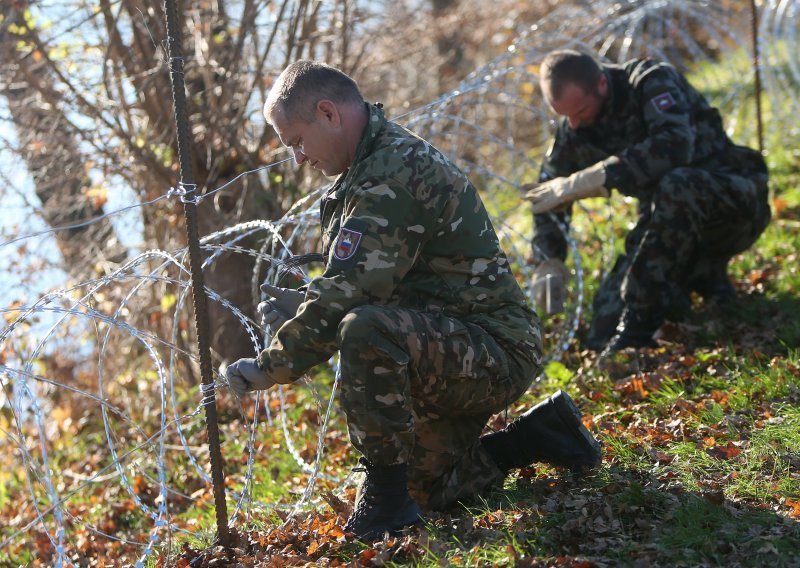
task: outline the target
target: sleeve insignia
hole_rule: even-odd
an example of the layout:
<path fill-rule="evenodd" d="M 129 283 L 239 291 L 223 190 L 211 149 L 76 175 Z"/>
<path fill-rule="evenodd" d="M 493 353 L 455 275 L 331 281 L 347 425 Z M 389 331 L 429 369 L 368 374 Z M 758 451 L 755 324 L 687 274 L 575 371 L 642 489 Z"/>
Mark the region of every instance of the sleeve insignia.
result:
<path fill-rule="evenodd" d="M 652 98 L 651 102 L 655 108 L 658 112 L 662 113 L 673 107 L 676 104 L 673 98 L 669 92 L 664 92 Z"/>
<path fill-rule="evenodd" d="M 333 253 L 335 258 L 342 261 L 350 259 L 356 252 L 363 234 L 357 231 L 343 227 L 341 228 L 336 240 Z"/>

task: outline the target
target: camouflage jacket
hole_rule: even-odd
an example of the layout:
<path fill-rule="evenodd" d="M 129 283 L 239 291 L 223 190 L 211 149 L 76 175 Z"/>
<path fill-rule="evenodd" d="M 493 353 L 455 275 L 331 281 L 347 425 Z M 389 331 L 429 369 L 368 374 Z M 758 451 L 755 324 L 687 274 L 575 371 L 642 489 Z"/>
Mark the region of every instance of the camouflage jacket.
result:
<path fill-rule="evenodd" d="M 278 383 L 294 381 L 315 365 L 325 361 L 338 349 L 336 342 L 337 328 L 346 313 L 364 304 L 392 305 L 440 313 L 479 325 L 508 349 L 514 349 L 538 365 L 541 355 L 541 339 L 537 316 L 528 306 L 477 191 L 463 173 L 430 144 L 396 124 L 386 120 L 380 107 L 369 105 L 369 118 L 350 169 L 339 177 L 321 202 L 321 227 L 325 272 L 308 283 L 305 299 L 296 316 L 285 323 L 258 357 L 258 364 Z"/>
<path fill-rule="evenodd" d="M 758 151 L 733 144 L 724 130 L 719 112 L 672 66 L 649 59 L 638 59 L 619 65 L 605 65 L 604 70 L 609 84 L 609 95 L 597 119 L 593 124 L 573 130 L 564 117 L 559 121 L 555 137 L 542 165 L 539 180 L 543 181 L 568 175 L 602 161 L 606 172 L 606 187 L 641 200 L 641 209 L 645 211 L 658 181 L 666 172 L 679 167 L 691 167 L 719 173 L 763 177 L 766 173 L 766 165 Z M 569 225 L 570 212 L 536 214 L 534 252 L 536 258 L 551 257 L 565 258 L 567 250 L 566 240 L 554 221 Z"/>

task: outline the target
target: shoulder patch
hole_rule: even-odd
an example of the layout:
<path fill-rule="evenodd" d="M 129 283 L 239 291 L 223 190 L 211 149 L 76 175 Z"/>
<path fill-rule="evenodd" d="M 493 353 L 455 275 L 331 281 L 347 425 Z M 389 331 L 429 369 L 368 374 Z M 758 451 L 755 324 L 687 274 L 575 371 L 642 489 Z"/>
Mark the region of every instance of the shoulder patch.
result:
<path fill-rule="evenodd" d="M 664 92 L 652 98 L 651 102 L 656 110 L 661 113 L 665 112 L 667 110 L 672 107 L 676 104 L 673 98 L 669 92 Z"/>
<path fill-rule="evenodd" d="M 347 260 L 353 257 L 356 252 L 361 239 L 363 235 L 363 233 L 350 229 L 342 227 L 340 230 L 334 245 L 333 253 L 335 258 L 339 260 Z"/>

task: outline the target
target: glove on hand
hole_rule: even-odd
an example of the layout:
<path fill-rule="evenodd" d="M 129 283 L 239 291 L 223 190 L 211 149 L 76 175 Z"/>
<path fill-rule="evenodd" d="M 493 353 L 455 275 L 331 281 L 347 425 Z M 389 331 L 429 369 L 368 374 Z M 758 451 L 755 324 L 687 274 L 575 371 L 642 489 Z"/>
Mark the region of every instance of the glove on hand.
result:
<path fill-rule="evenodd" d="M 300 305 L 305 300 L 305 293 L 291 289 L 283 288 L 264 283 L 260 288 L 263 293 L 271 297 L 271 299 L 260 303 L 257 308 L 257 311 L 261 317 L 261 324 L 263 328 L 269 326 L 274 331 L 278 330 L 287 320 L 295 316 Z"/>
<path fill-rule="evenodd" d="M 229 365 L 222 372 L 225 376 L 231 389 L 237 396 L 241 398 L 248 392 L 256 390 L 264 390 L 269 388 L 275 384 L 257 365 L 256 360 L 252 358 L 243 358 Z"/>
<path fill-rule="evenodd" d="M 591 197 L 608 197 L 609 193 L 604 186 L 606 178 L 603 162 L 599 162 L 589 167 L 579 171 L 567 177 L 559 177 L 530 187 L 525 185 L 522 189 L 528 189 L 524 197 L 533 203 L 533 210 L 535 214 L 543 213 L 575 200 Z"/>
<path fill-rule="evenodd" d="M 550 315 L 563 312 L 566 300 L 567 286 L 570 275 L 569 271 L 563 262 L 557 258 L 550 258 L 539 264 L 533 272 L 533 283 L 534 301 L 538 311 Z"/>

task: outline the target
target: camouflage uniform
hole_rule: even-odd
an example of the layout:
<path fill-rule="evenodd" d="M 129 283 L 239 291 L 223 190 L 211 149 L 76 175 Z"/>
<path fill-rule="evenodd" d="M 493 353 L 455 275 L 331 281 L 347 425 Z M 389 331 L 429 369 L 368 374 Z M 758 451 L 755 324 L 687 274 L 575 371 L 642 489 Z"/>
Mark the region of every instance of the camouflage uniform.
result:
<path fill-rule="evenodd" d="M 489 417 L 509 405 L 527 389 L 541 364 L 540 324 L 521 291 L 478 194 L 467 178 L 434 147 L 397 125 L 386 120 L 380 107 L 369 105 L 369 119 L 350 169 L 339 177 L 321 203 L 321 225 L 326 271 L 308 284 L 305 300 L 294 318 L 283 324 L 257 362 L 276 382 L 291 382 L 339 350 L 341 363 L 341 400 L 353 445 L 377 466 L 408 463 L 410 489 L 421 505 L 441 509 L 502 479 L 503 475 L 477 440 Z"/>
<path fill-rule="evenodd" d="M 586 341 L 603 343 L 610 338 L 625 305 L 641 313 L 664 315 L 674 305 L 685 301 L 694 284 L 715 269 L 722 270 L 732 256 L 750 247 L 769 222 L 770 214 L 767 197 L 767 168 L 759 152 L 733 144 L 723 130 L 720 114 L 672 66 L 650 60 L 634 60 L 621 65 L 604 65 L 610 94 L 595 123 L 573 130 L 563 118 L 541 170 L 540 181 L 568 175 L 604 160 L 608 188 L 639 199 L 639 221 L 626 237 L 625 249 L 594 298 L 594 317 Z M 536 256 L 566 258 L 566 241 L 556 222 L 569 226 L 570 211 L 535 215 L 534 251 Z"/>

